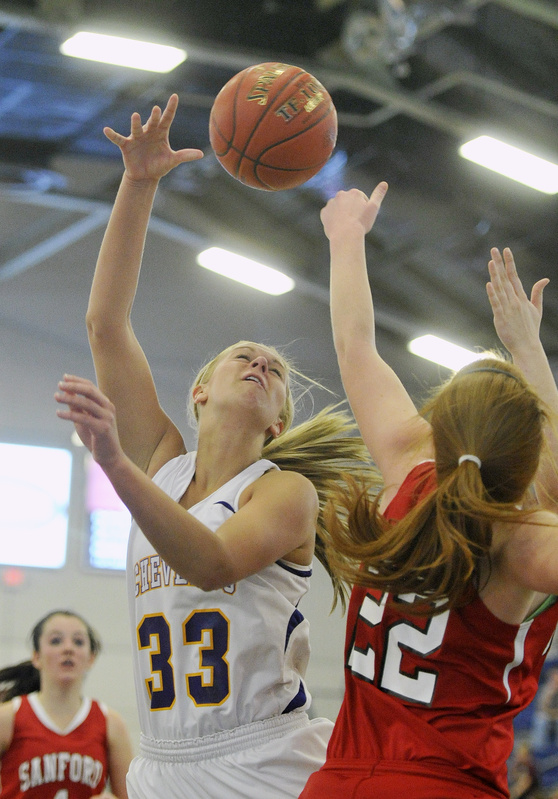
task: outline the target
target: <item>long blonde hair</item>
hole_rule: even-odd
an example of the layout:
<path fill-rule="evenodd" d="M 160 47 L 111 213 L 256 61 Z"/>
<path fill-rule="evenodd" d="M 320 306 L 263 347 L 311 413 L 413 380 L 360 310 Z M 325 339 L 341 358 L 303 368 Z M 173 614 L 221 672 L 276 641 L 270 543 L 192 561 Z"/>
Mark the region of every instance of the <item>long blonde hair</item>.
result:
<path fill-rule="evenodd" d="M 397 522 L 389 521 L 379 512 L 379 497 L 371 499 L 365 487 L 352 481 L 340 491 L 338 502 L 345 510 L 339 515 L 332 504 L 325 515 L 329 535 L 325 552 L 339 580 L 398 593 L 416 593 L 427 598 L 415 605 L 414 612 L 431 615 L 466 602 L 478 587 L 480 562 L 490 563 L 493 521 L 513 523 L 524 521 L 535 508 L 521 508 L 521 503 L 534 479 L 545 443 L 544 427 L 549 417 L 540 399 L 512 363 L 494 358 L 487 358 L 465 367 L 435 394 L 421 412 L 430 422 L 435 454 L 436 488 Z M 471 460 L 458 461 L 462 454 L 472 454 L 480 460 L 481 467 Z"/>
<path fill-rule="evenodd" d="M 338 503 L 340 484 L 347 475 L 352 475 L 356 481 L 364 481 L 379 488 L 378 475 L 371 462 L 369 453 L 358 433 L 358 429 L 352 415 L 343 407 L 343 403 L 331 404 L 300 424 L 291 427 L 295 414 L 295 408 L 310 386 L 323 387 L 297 370 L 285 355 L 269 345 L 264 346 L 280 361 L 285 371 L 287 391 L 285 403 L 280 415 L 284 427 L 279 437 L 267 439 L 261 455 L 276 464 L 280 468 L 301 473 L 312 482 L 317 492 L 319 501 L 319 512 L 316 534 L 315 554 L 329 575 L 333 586 L 332 610 L 338 602 L 345 608 L 348 588 L 331 569 L 325 550 L 326 535 L 324 516 L 325 507 L 330 504 L 342 514 L 343 508 Z M 191 389 L 209 380 L 216 367 L 227 354 L 238 347 L 254 345 L 254 342 L 241 341 L 225 349 L 201 368 L 192 384 Z M 301 389 L 298 397 L 293 397 L 292 382 L 308 388 Z M 198 409 L 192 401 L 189 412 L 198 421 Z"/>

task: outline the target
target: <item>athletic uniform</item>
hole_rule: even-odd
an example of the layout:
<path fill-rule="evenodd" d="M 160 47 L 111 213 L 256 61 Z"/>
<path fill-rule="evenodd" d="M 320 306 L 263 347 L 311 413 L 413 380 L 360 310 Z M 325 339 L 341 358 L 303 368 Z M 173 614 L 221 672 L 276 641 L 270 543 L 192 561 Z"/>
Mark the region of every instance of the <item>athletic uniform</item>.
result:
<path fill-rule="evenodd" d="M 0 799 L 88 799 L 103 792 L 107 776 L 107 725 L 104 706 L 90 699 L 84 699 L 81 708 L 66 729 L 61 730 L 51 721 L 39 701 L 36 693 L 12 699 L 15 711 L 14 728 L 12 742 L 2 757 L 0 774 L 1 784 Z"/>
<path fill-rule="evenodd" d="M 311 698 L 303 680 L 309 656 L 308 625 L 297 605 L 308 589 L 311 569 L 283 561 L 274 563 L 256 574 L 218 590 L 204 591 L 190 584 L 167 566 L 134 522 L 130 535 L 127 572 L 132 633 L 135 644 L 134 669 L 141 731 L 140 756 L 133 761 L 128 776 L 129 799 L 249 799 L 298 797 L 309 775 L 324 762 L 327 743 L 333 724 L 325 719 L 310 721 L 307 712 Z M 263 459 L 254 463 L 188 511 L 214 531 L 238 510 L 239 498 L 245 488 L 275 465 Z M 195 472 L 196 452 L 169 460 L 153 479 L 169 496 L 178 501 L 185 492 Z"/>
<path fill-rule="evenodd" d="M 345 697 L 328 747 L 327 764 L 311 778 L 300 799 L 400 799 L 502 799 L 509 796 L 507 784 L 507 762 L 513 747 L 513 719 L 534 698 L 540 672 L 558 621 L 558 603 L 553 602 L 534 617 L 518 625 L 503 622 L 490 612 L 478 595 L 467 605 L 427 619 L 405 614 L 405 607 L 417 597 L 413 594 L 390 596 L 377 589 L 353 588 L 347 620 Z M 385 511 L 386 518 L 398 520 L 435 487 L 435 465 L 429 461 L 414 467 Z"/>

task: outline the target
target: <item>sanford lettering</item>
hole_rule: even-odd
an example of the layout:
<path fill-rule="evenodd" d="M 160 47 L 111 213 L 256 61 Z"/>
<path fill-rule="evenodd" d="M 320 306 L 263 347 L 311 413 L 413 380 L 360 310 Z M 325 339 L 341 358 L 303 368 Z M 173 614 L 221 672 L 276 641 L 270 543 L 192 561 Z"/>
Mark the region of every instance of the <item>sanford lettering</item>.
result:
<path fill-rule="evenodd" d="M 63 783 L 68 779 L 72 782 L 86 785 L 94 789 L 101 781 L 103 774 L 103 764 L 89 756 L 77 753 L 57 752 L 35 757 L 20 764 L 18 772 L 21 793 L 35 787 L 58 782 Z"/>

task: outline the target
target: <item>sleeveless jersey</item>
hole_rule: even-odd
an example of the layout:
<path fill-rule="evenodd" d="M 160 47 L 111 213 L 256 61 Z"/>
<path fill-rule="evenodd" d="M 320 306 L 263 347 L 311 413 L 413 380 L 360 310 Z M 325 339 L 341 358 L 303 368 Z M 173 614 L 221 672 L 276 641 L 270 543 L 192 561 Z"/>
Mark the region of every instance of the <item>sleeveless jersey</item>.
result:
<path fill-rule="evenodd" d="M 39 702 L 35 693 L 12 700 L 16 709 L 12 742 L 2 758 L 0 774 L 1 785 L 0 794 L 1 799 L 88 799 L 103 792 L 107 776 L 107 725 L 104 711 L 96 701 L 84 699 L 81 707 L 69 726 L 64 730 L 59 730 L 52 722 Z"/>
<path fill-rule="evenodd" d="M 217 590 L 204 591 L 190 584 L 165 563 L 134 522 L 129 539 L 127 576 L 134 654 L 134 666 L 137 702 L 142 733 L 152 738 L 176 741 L 202 737 L 295 710 L 304 710 L 310 705 L 310 697 L 303 680 L 309 656 L 309 625 L 296 606 L 308 589 L 311 569 L 280 561 L 237 583 Z M 211 495 L 190 508 L 189 512 L 214 531 L 236 512 L 241 492 L 257 478 L 276 466 L 266 459 L 252 464 Z M 197 453 L 192 452 L 170 460 L 155 476 L 153 481 L 177 502 L 182 497 L 194 474 Z"/>
<path fill-rule="evenodd" d="M 389 604 L 394 597 L 381 591 L 355 587 L 352 592 L 347 624 L 345 697 L 328 748 L 326 768 L 341 769 L 347 764 L 369 765 L 369 773 L 382 780 L 381 787 L 390 786 L 390 773 L 441 774 L 470 786 L 450 795 L 508 797 L 506 764 L 513 747 L 513 718 L 534 699 L 540 672 L 558 621 L 558 603 L 519 625 L 504 623 L 490 612 L 478 595 L 467 605 L 427 619 L 406 615 L 405 608 L 417 597 L 413 594 L 395 596 L 395 606 Z M 425 461 L 412 470 L 385 511 L 386 518 L 398 520 L 435 487 L 435 464 Z M 327 784 L 327 770 L 321 773 L 321 788 Z M 414 797 L 412 779 L 405 796 Z"/>

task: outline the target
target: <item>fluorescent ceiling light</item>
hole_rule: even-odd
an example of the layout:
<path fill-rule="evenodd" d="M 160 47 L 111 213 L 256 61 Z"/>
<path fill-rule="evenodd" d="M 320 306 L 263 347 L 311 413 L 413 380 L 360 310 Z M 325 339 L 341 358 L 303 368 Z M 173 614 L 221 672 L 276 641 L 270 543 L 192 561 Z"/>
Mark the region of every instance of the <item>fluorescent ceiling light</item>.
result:
<path fill-rule="evenodd" d="M 274 295 L 279 295 L 291 291 L 295 284 L 291 278 L 274 269 L 251 260 L 245 257 L 217 247 L 212 247 L 200 253 L 197 257 L 197 263 L 203 267 L 256 289 Z"/>
<path fill-rule="evenodd" d="M 478 164 L 547 194 L 553 194 L 558 193 L 558 165 L 528 153 L 520 149 L 497 140 L 489 136 L 483 135 L 462 145 L 458 151 L 463 157 Z"/>
<path fill-rule="evenodd" d="M 60 50 L 63 54 L 74 57 L 143 70 L 164 73 L 169 72 L 186 59 L 186 52 L 179 48 L 108 35 L 86 32 L 78 32 L 60 46 Z"/>
<path fill-rule="evenodd" d="M 484 353 L 476 353 L 432 335 L 424 335 L 409 342 L 407 346 L 408 350 L 414 354 L 443 366 L 453 371 L 457 371 L 468 364 L 480 359 L 484 357 Z"/>

